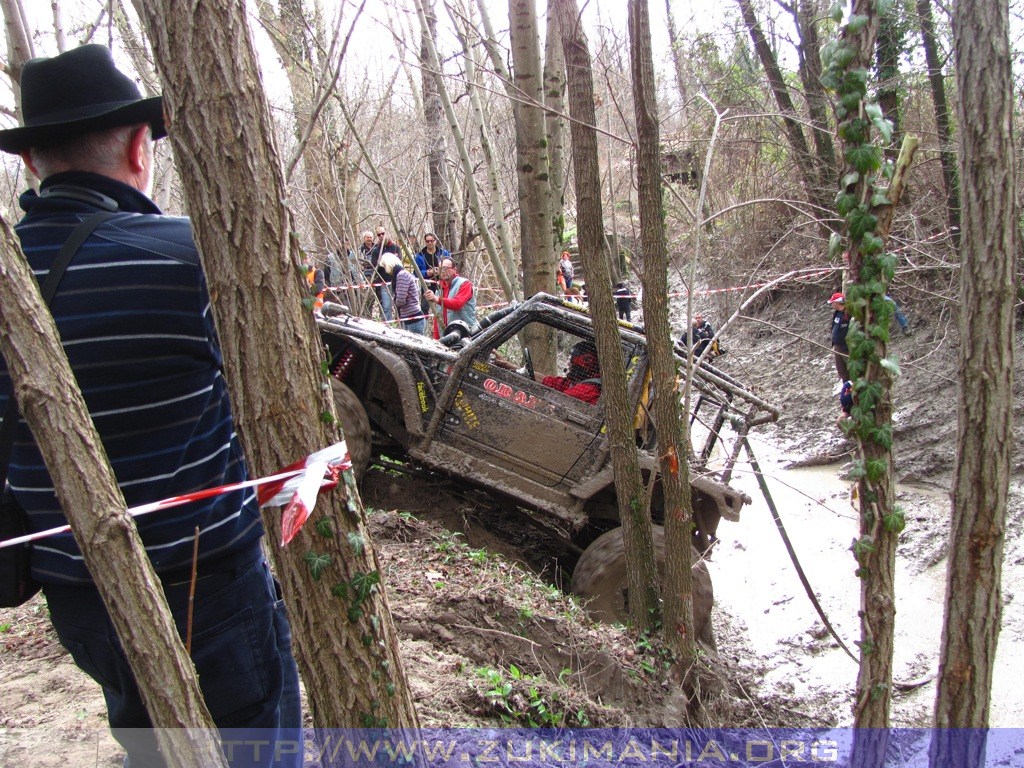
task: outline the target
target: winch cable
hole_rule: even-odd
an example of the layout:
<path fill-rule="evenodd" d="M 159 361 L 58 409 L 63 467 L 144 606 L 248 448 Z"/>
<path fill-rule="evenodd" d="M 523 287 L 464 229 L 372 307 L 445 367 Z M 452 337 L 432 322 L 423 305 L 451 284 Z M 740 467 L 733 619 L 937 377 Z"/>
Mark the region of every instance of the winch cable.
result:
<path fill-rule="evenodd" d="M 743 436 L 742 441 L 750 460 L 751 465 L 761 491 L 766 501 L 774 521 L 799 578 L 805 589 L 806 593 L 826 628 L 840 646 L 854 662 L 859 663 L 858 658 L 853 654 L 832 625 L 814 593 L 790 540 L 777 508 L 769 491 L 766 481 L 747 437 Z"/>

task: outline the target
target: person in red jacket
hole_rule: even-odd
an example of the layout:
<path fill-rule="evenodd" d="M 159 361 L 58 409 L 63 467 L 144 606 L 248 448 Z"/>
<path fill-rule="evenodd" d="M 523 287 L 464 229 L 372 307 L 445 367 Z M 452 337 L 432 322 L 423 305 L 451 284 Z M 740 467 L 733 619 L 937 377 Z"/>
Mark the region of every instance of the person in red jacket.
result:
<path fill-rule="evenodd" d="M 567 395 L 591 404 L 596 404 L 601 394 L 601 383 L 596 348 L 591 341 L 582 341 L 575 344 L 570 352 L 569 367 L 566 376 L 543 376 L 540 380 L 542 384 L 562 392 Z"/>

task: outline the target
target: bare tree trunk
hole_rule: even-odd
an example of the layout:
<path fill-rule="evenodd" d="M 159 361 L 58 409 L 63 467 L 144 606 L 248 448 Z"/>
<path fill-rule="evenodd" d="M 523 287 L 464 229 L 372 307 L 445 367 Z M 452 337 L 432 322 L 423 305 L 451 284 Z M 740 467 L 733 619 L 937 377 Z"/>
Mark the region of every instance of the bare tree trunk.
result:
<path fill-rule="evenodd" d="M 482 238 L 495 275 L 502 287 L 506 297 L 510 301 L 516 298 L 515 288 L 495 245 L 484 216 L 475 181 L 471 160 L 457 118 L 441 76 L 439 59 L 433 38 L 428 35 L 425 39 L 428 54 L 427 65 L 436 82 L 437 92 L 441 102 L 461 159 L 466 180 L 466 188 L 471 210 Z M 425 28 L 426 24 L 423 14 L 422 0 L 415 0 L 417 11 Z"/>
<path fill-rule="evenodd" d="M 442 117 L 442 106 L 438 88 L 438 82 L 433 73 L 428 54 L 428 41 L 437 40 L 437 20 L 433 0 L 422 0 L 426 25 L 422 28 L 420 53 L 424 119 L 427 143 L 427 153 L 430 187 L 431 216 L 435 232 L 452 252 L 459 249 L 456 211 L 452 199 L 448 176 L 446 131 Z"/>
<path fill-rule="evenodd" d="M 935 727 L 942 729 L 987 729 L 994 664 L 1001 619 L 1001 576 L 1011 462 L 1013 451 L 1014 279 L 1018 230 L 1015 164 L 1004 159 L 1014 157 L 1012 81 L 1007 0 L 960 0 L 953 8 L 954 49 L 959 83 L 957 101 L 964 206 L 962 252 L 958 420 L 959 431 L 947 578 L 946 603 L 935 710 Z M 948 733 L 932 741 L 931 766 L 981 766 L 985 763 L 984 732 L 978 732 L 973 739 Z"/>
<path fill-rule="evenodd" d="M 628 0 L 628 16 L 637 143 L 638 196 L 643 264 L 643 311 L 655 396 L 651 405 L 656 434 L 662 486 L 665 503 L 665 574 L 663 588 L 665 637 L 685 670 L 694 658 L 694 625 L 692 591 L 692 506 L 686 436 L 687 420 L 681 412 L 677 384 L 679 374 L 672 348 L 672 332 L 668 317 L 668 258 L 663 211 L 660 153 L 660 136 L 648 7 L 647 0 Z"/>
<path fill-rule="evenodd" d="M 620 520 L 623 527 L 630 614 L 638 629 L 650 629 L 658 614 L 658 585 L 650 513 L 640 475 L 639 458 L 625 384 L 626 374 L 616 320 L 607 261 L 607 244 L 603 226 L 600 173 L 595 127 L 596 121 L 591 61 L 586 38 L 580 23 L 576 0 L 556 0 L 566 62 L 577 207 L 577 218 L 580 252 L 587 275 L 588 290 L 603 383 L 602 391 Z"/>
<path fill-rule="evenodd" d="M 894 161 L 898 155 L 902 133 L 899 112 L 899 91 L 898 87 L 899 67 L 899 57 L 903 47 L 903 39 L 896 14 L 900 12 L 900 5 L 895 3 L 894 7 L 880 17 L 876 48 L 877 99 L 883 114 L 892 124 L 892 141 L 884 149 L 887 158 Z"/>
<path fill-rule="evenodd" d="M 176 157 L 205 159 L 203 163 L 180 162 L 188 205 L 214 302 L 227 377 L 241 438 L 256 474 L 267 474 L 337 440 L 330 389 L 323 376 L 318 334 L 305 303 L 305 283 L 299 273 L 301 256 L 293 237 L 285 187 L 268 105 L 262 89 L 244 7 L 229 0 L 212 0 L 194 5 L 168 0 L 136 1 L 136 7 L 155 49 Z M 381 574 L 352 472 L 344 472 L 344 488 L 321 499 L 318 513 L 285 550 L 274 545 L 271 551 L 288 603 L 305 685 L 317 727 L 417 727 Z M 271 540 L 279 540 L 281 526 L 276 514 L 263 516 Z"/>
<path fill-rule="evenodd" d="M 760 61 L 764 69 L 780 113 L 793 161 L 800 171 L 805 193 L 809 201 L 823 208 L 831 203 L 817 186 L 817 177 L 807 142 L 798 119 L 798 115 L 776 59 L 756 17 L 752 0 L 736 0 Z"/>
<path fill-rule="evenodd" d="M 334 250 L 351 230 L 346 225 L 343 198 L 344 183 L 338 176 L 338 170 L 344 167 L 337 159 L 343 152 L 338 120 L 325 95 L 325 89 L 334 89 L 335 77 L 330 72 L 332 65 L 323 53 L 334 50 L 307 19 L 302 0 L 280 0 L 277 11 L 265 0 L 260 0 L 258 7 L 261 21 L 268 33 L 285 70 L 291 88 L 295 119 L 295 134 L 299 151 L 303 156 L 304 197 L 316 241 L 305 245 L 316 252 L 319 261 L 323 262 L 326 251 Z M 289 167 L 299 160 L 297 156 Z"/>
<path fill-rule="evenodd" d="M 812 129 L 812 134 L 818 166 L 817 183 L 822 190 L 833 189 L 838 169 L 829 121 L 829 101 L 821 82 L 822 66 L 820 54 L 821 42 L 818 33 L 818 21 L 822 11 L 819 0 L 797 0 L 797 28 L 799 33 L 800 73 Z"/>
<path fill-rule="evenodd" d="M 14 99 L 14 118 L 19 125 L 23 123 L 20 81 L 25 62 L 34 56 L 32 42 L 25 24 L 24 10 L 21 6 L 21 0 L 0 0 L 0 9 L 4 14 L 8 54 L 6 72 L 9 78 Z M 26 166 L 23 170 L 26 184 L 34 189 L 38 189 L 38 181 Z"/>
<path fill-rule="evenodd" d="M 35 437 L 76 540 L 124 648 L 160 746 L 172 766 L 226 765 L 219 743 L 215 725 L 203 699 L 192 663 L 182 644 L 161 587 L 130 515 L 63 349 L 55 323 L 41 298 L 38 286 L 7 222 L 0 218 L 0 351 L 7 362 L 17 402 Z"/>
<path fill-rule="evenodd" d="M 930 0 L 917 0 L 917 8 L 921 29 L 922 41 L 928 68 L 928 77 L 931 88 L 939 146 L 939 154 L 947 203 L 947 218 L 950 229 L 957 229 L 960 225 L 960 197 L 956 154 L 952 144 L 950 118 L 943 73 L 943 64 L 939 55 L 939 48 L 936 36 Z"/>
<path fill-rule="evenodd" d="M 558 18 L 553 0 L 548 0 L 545 45 L 544 73 L 545 131 L 549 154 L 551 201 L 551 239 L 554 252 L 558 252 L 563 245 L 565 223 L 564 208 L 565 169 L 564 122 L 566 78 L 565 69 L 565 59 L 562 48 L 562 38 L 558 23 Z"/>
<path fill-rule="evenodd" d="M 499 165 L 493 153 L 490 136 L 489 121 L 480 93 L 481 89 L 477 76 L 477 41 L 476 32 L 468 23 L 465 29 L 456 32 L 463 47 L 466 77 L 466 85 L 480 134 L 480 147 L 483 158 L 493 223 L 501 249 L 503 270 L 513 291 L 510 297 L 522 295 L 517 289 L 519 262 L 511 245 L 498 172 Z M 486 234 L 487 224 L 481 212 L 476 221 L 486 245 Z M 468 179 L 466 194 L 470 201 L 475 197 L 475 183 Z M 467 152 L 465 159 L 465 173 L 472 178 L 472 170 Z M 470 184 L 474 184 L 473 189 L 468 188 Z M 463 154 L 460 150 L 460 159 Z M 477 205 L 482 205 L 478 200 Z"/>
<path fill-rule="evenodd" d="M 673 10 L 673 0 L 665 0 L 668 36 L 673 65 L 673 72 L 680 99 L 679 114 L 678 112 L 679 121 L 685 131 L 689 132 L 689 102 L 691 95 L 687 73 L 687 63 L 684 56 L 683 43 L 680 38 Z"/>
<path fill-rule="evenodd" d="M 555 251 L 552 245 L 551 225 L 552 215 L 549 154 L 545 136 L 543 76 L 535 0 L 509 0 L 509 10 L 515 98 L 519 101 L 516 117 L 516 158 L 519 193 L 522 267 L 524 296 L 529 296 L 542 291 L 550 291 L 555 284 Z M 524 330 L 524 343 L 529 346 L 536 365 L 541 370 L 554 370 L 556 364 L 554 337 L 539 327 Z"/>

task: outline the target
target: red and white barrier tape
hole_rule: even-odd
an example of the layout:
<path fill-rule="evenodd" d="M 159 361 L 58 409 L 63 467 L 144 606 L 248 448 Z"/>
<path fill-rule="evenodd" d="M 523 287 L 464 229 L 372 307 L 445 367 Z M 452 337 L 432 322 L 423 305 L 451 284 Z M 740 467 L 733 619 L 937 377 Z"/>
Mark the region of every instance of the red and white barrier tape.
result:
<path fill-rule="evenodd" d="M 257 495 L 259 506 L 285 506 L 282 515 L 282 546 L 287 545 L 303 526 L 313 509 L 320 491 L 332 489 L 337 485 L 341 472 L 352 467 L 346 443 L 342 441 L 316 452 L 270 476 L 237 483 L 223 485 L 129 508 L 128 514 L 135 517 L 251 487 L 259 488 Z M 0 548 L 18 545 L 69 531 L 70 524 L 1 541 Z"/>

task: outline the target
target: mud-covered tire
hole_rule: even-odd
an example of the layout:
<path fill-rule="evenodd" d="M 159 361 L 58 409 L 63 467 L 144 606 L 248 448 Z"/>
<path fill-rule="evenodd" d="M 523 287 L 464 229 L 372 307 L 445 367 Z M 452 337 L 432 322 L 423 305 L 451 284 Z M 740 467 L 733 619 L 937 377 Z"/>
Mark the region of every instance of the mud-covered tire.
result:
<path fill-rule="evenodd" d="M 332 377 L 331 382 L 336 413 L 348 448 L 357 482 L 361 480 L 368 466 L 371 453 L 371 432 L 369 420 L 365 410 L 355 393 L 346 385 Z"/>
<path fill-rule="evenodd" d="M 628 622 L 626 568 L 622 528 L 618 527 L 601 535 L 582 554 L 574 570 L 571 585 L 572 593 L 584 599 L 587 612 L 596 619 L 607 622 Z M 710 615 L 713 601 L 713 587 L 706 563 L 701 561 L 693 569 L 693 585 L 695 634 L 704 645 L 712 649 L 716 648 Z M 663 577 L 665 564 L 665 539 L 663 526 L 654 525 L 653 537 L 658 573 Z M 693 558 L 699 557 L 694 550 Z"/>

